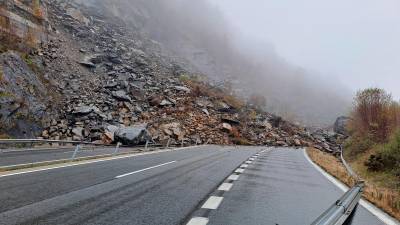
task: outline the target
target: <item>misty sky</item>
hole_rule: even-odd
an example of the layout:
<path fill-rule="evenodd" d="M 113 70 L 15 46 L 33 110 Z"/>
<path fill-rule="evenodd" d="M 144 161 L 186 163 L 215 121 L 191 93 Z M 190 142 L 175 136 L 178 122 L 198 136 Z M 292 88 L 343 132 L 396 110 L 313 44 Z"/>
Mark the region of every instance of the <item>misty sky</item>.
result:
<path fill-rule="evenodd" d="M 333 77 L 353 90 L 372 86 L 381 87 L 392 93 L 396 99 L 400 99 L 400 0 L 338 0 L 332 1 L 310 0 L 297 1 L 293 0 L 208 0 L 218 6 L 241 37 L 243 39 L 257 43 L 263 42 L 273 46 L 273 48 L 281 57 L 294 64 L 317 72 L 323 76 Z"/>

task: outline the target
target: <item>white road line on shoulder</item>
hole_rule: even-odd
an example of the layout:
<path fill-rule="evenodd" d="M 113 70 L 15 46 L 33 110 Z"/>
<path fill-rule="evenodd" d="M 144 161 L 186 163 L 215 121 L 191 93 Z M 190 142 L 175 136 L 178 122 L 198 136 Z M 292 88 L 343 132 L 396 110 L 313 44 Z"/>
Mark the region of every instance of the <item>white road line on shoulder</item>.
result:
<path fill-rule="evenodd" d="M 209 220 L 208 218 L 202 217 L 195 217 L 191 219 L 186 225 L 204 225 L 208 224 Z"/>
<path fill-rule="evenodd" d="M 161 150 L 149 152 L 140 153 L 128 155 L 119 156 L 115 157 L 102 159 L 86 161 L 78 162 L 65 165 L 46 167 L 48 168 L 41 168 L 29 170 L 25 170 L 20 172 L 16 172 L 10 173 L 4 172 L 7 174 L 0 175 L 0 178 L 5 177 L 17 175 L 19 175 L 31 173 L 44 171 L 70 167 L 84 165 L 100 162 L 103 162 L 116 160 L 121 159 L 139 157 L 137 156 L 151 155 L 161 153 L 170 152 L 189 149 L 192 148 L 197 148 L 205 145 L 199 145 L 197 146 L 191 146 L 180 148 L 173 149 L 169 150 Z"/>
<path fill-rule="evenodd" d="M 120 175 L 115 177 L 116 179 L 131 175 L 146 171 L 152 169 L 156 168 L 170 164 L 174 163 L 177 161 L 173 161 L 165 163 L 150 167 L 139 170 L 132 172 Z"/>
<path fill-rule="evenodd" d="M 400 224 L 397 220 L 386 213 L 372 204 L 363 199 L 361 199 L 359 203 L 372 214 L 387 225 L 400 225 Z M 311 160 L 307 153 L 305 149 L 303 149 L 303 153 L 308 162 L 332 183 L 342 190 L 344 192 L 348 191 L 349 189 L 348 187 L 328 173 L 321 168 Z"/>
<path fill-rule="evenodd" d="M 239 167 L 243 168 L 247 168 L 249 166 L 247 164 L 243 164 Z"/>
<path fill-rule="evenodd" d="M 218 208 L 221 203 L 223 199 L 223 197 L 214 196 L 210 196 L 206 202 L 205 202 L 201 208 L 206 209 L 210 209 L 214 210 Z"/>
<path fill-rule="evenodd" d="M 242 169 L 237 169 L 236 168 L 235 173 L 242 173 L 246 170 Z"/>
<path fill-rule="evenodd" d="M 232 189 L 233 184 L 231 183 L 223 183 L 223 185 L 222 183 L 218 189 L 220 191 L 230 191 L 231 187 Z"/>
<path fill-rule="evenodd" d="M 249 164 L 253 163 L 251 162 L 253 161 L 247 161 L 244 163 Z"/>
<path fill-rule="evenodd" d="M 239 175 L 230 175 L 228 178 L 228 180 L 232 180 L 235 181 L 239 179 Z"/>

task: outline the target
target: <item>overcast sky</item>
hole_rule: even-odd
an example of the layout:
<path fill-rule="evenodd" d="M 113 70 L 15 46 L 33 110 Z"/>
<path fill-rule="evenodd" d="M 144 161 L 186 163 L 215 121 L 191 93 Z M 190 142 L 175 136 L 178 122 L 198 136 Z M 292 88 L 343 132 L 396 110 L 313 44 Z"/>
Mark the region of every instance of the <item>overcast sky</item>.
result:
<path fill-rule="evenodd" d="M 333 1 L 307 0 L 298 1 L 290 0 L 209 0 L 218 6 L 238 33 L 246 37 L 249 41 L 264 42 L 269 43 L 281 57 L 294 64 L 317 72 L 323 76 L 328 75 L 337 79 L 354 91 L 358 89 L 372 86 L 381 87 L 392 93 L 396 99 L 400 99 L 400 0 L 337 0 Z"/>

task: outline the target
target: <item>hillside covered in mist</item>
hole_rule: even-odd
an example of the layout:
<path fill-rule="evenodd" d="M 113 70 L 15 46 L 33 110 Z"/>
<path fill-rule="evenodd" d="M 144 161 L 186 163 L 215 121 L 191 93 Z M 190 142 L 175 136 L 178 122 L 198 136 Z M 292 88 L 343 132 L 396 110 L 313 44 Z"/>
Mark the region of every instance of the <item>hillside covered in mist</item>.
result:
<path fill-rule="evenodd" d="M 196 1 L 176 0 L 165 1 L 159 0 L 92 0 L 82 2 L 119 17 L 132 26 L 140 30 L 154 40 L 161 43 L 163 47 L 173 55 L 181 58 L 197 69 L 200 73 L 205 74 L 213 81 L 230 81 L 235 86 L 235 91 L 245 96 L 256 94 L 265 96 L 267 110 L 271 111 L 290 119 L 312 125 L 331 124 L 337 116 L 346 112 L 349 102 L 347 91 L 334 81 L 325 81 L 305 69 L 290 65 L 270 48 L 253 43 L 249 40 L 243 39 L 241 34 L 230 27 L 229 23 L 224 18 L 223 14 L 214 6 L 205 0 Z"/>

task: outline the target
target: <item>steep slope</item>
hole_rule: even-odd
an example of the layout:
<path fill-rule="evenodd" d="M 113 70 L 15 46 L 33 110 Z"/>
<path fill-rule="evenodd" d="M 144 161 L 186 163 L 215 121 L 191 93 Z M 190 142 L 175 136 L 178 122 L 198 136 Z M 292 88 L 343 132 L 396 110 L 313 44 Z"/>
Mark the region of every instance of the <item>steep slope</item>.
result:
<path fill-rule="evenodd" d="M 329 135 L 311 134 L 301 127 L 288 122 L 272 114 L 264 112 L 258 107 L 251 105 L 236 97 L 228 87 L 211 85 L 204 76 L 198 75 L 197 67 L 181 57 L 177 57 L 160 43 L 151 39 L 147 33 L 114 15 L 101 10 L 97 7 L 85 6 L 70 1 L 54 0 L 47 3 L 48 23 L 48 40 L 28 54 L 23 53 L 4 52 L 0 58 L 14 57 L 21 65 L 15 66 L 24 69 L 21 76 L 25 79 L 35 78 L 33 91 L 24 97 L 34 110 L 39 109 L 37 114 L 19 115 L 25 124 L 31 115 L 38 127 L 34 131 L 41 130 L 42 138 L 114 142 L 114 132 L 119 128 L 138 125 L 147 127 L 151 137 L 155 142 L 162 143 L 171 139 L 173 143 L 262 144 L 285 146 L 314 146 L 327 151 L 338 151 L 334 141 Z M 12 136 L 21 137 L 21 134 L 10 133 L 12 126 L 8 127 L 2 125 L 2 130 Z M 15 70 L 11 75 L 7 72 L 8 81 L 19 72 Z M 7 100 L 6 96 L 0 96 L 1 101 Z M 17 82 L 12 87 L 20 87 Z M 140 19 L 146 16 L 140 13 Z M 5 90 L 12 93 L 17 90 Z M 16 122 L 15 117 L 10 122 Z"/>

